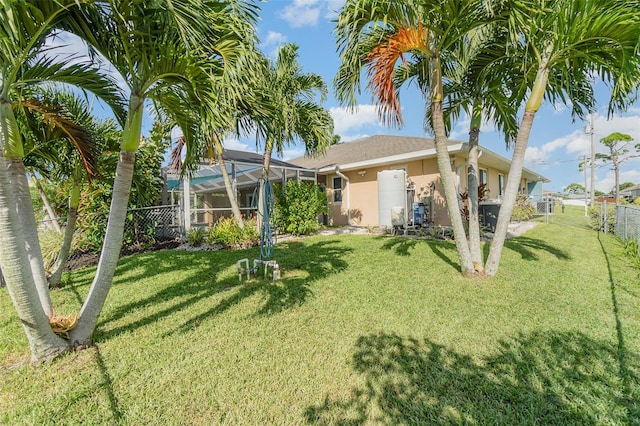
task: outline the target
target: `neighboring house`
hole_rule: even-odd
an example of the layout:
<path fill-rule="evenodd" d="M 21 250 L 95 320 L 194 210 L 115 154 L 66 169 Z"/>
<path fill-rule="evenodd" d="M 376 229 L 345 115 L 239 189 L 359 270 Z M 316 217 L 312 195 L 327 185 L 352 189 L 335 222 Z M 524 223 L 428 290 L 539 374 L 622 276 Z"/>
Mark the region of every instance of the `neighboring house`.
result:
<path fill-rule="evenodd" d="M 327 225 L 389 226 L 390 212 L 380 210 L 380 206 L 387 210 L 385 203 L 388 179 L 405 177 L 406 181 L 398 191 L 406 191 L 408 216 L 413 202 L 423 202 L 430 222 L 436 225 L 450 225 L 436 160 L 436 153 L 433 139 L 418 137 L 378 135 L 350 142 L 337 144 L 329 148 L 324 155 L 317 158 L 301 157 L 288 161 L 298 167 L 316 170 L 318 183 L 326 188 L 330 206 Z M 488 199 L 495 204 L 499 203 L 503 196 L 510 164 L 510 160 L 480 146 L 479 169 L 479 182 L 486 185 Z M 467 185 L 467 157 L 468 145 L 460 141 L 449 141 L 449 150 L 455 180 L 459 194 L 465 192 Z M 533 202 L 542 198 L 542 184 L 550 180 L 530 170 L 524 168 L 520 189 L 522 193 L 526 193 Z M 387 172 L 391 170 L 400 172 Z"/>
<path fill-rule="evenodd" d="M 620 196 L 629 200 L 632 201 L 639 197 L 640 197 L 640 184 L 638 184 L 620 191 Z"/>

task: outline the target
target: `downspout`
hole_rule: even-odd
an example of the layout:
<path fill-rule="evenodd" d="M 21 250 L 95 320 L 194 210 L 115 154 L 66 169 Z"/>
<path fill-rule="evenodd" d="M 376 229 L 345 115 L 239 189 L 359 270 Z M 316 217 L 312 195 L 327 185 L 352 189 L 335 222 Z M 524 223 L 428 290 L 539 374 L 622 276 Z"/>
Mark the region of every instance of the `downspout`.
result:
<path fill-rule="evenodd" d="M 347 225 L 351 227 L 350 198 L 350 182 L 348 177 L 341 172 L 339 166 L 336 165 L 335 170 L 336 174 L 340 177 L 345 180 L 346 184 L 345 190 L 346 194 L 347 219 Z"/>

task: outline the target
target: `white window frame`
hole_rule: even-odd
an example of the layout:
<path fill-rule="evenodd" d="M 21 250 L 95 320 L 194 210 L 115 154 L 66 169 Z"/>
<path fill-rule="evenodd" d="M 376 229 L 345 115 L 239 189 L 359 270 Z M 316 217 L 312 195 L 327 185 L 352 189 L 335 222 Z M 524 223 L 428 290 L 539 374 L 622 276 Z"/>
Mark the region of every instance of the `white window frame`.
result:
<path fill-rule="evenodd" d="M 505 180 L 505 175 L 501 173 L 498 174 L 499 197 L 502 198 L 504 195 L 505 187 L 504 189 L 506 178 Z"/>
<path fill-rule="evenodd" d="M 341 177 L 336 175 L 332 177 L 332 182 L 331 180 L 332 188 L 332 202 L 335 204 L 342 204 L 343 196 L 343 191 L 344 179 Z M 336 180 L 339 180 L 340 183 L 340 187 L 336 187 Z M 340 199 L 336 200 L 338 194 Z"/>
<path fill-rule="evenodd" d="M 479 168 L 478 181 L 478 185 L 487 184 L 488 184 L 488 173 L 487 169 L 481 168 Z M 483 179 L 483 174 L 484 176 L 484 182 Z"/>

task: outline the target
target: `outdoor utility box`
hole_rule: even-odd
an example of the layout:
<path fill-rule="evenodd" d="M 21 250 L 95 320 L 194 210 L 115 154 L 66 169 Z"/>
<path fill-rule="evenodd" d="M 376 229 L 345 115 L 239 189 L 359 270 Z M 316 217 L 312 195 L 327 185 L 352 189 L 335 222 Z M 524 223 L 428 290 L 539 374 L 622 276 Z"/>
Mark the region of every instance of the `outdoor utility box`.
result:
<path fill-rule="evenodd" d="M 485 203 L 479 203 L 479 209 L 480 223 L 483 228 L 488 231 L 494 234 L 497 223 L 498 216 L 501 205 L 500 203 Z"/>
<path fill-rule="evenodd" d="M 402 224 L 397 225 L 393 223 L 391 216 L 392 207 L 400 206 L 404 207 L 402 211 L 406 213 L 411 204 L 407 205 L 407 176 L 405 170 L 385 170 L 377 173 L 378 193 L 378 204 L 379 226 L 389 228 L 393 226 L 402 226 L 406 225 L 406 219 L 402 219 Z"/>
<path fill-rule="evenodd" d="M 413 214 L 413 224 L 414 226 L 418 226 L 422 225 L 425 221 L 425 204 L 421 202 L 415 202 L 412 204 Z"/>

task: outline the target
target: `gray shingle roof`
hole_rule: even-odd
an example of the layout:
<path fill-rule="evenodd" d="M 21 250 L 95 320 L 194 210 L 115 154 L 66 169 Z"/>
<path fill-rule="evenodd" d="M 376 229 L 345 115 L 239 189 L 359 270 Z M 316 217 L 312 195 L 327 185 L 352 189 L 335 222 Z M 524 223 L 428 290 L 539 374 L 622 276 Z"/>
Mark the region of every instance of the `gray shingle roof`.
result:
<path fill-rule="evenodd" d="M 288 162 L 303 167 L 313 169 L 318 169 L 329 166 L 347 164 L 392 156 L 431 149 L 435 149 L 434 140 L 430 138 L 419 137 L 384 135 L 376 135 L 349 142 L 340 143 L 330 147 L 325 154 L 316 158 L 312 158 L 304 156 L 289 160 Z M 450 141 L 451 145 L 461 143 L 458 141 Z"/>

